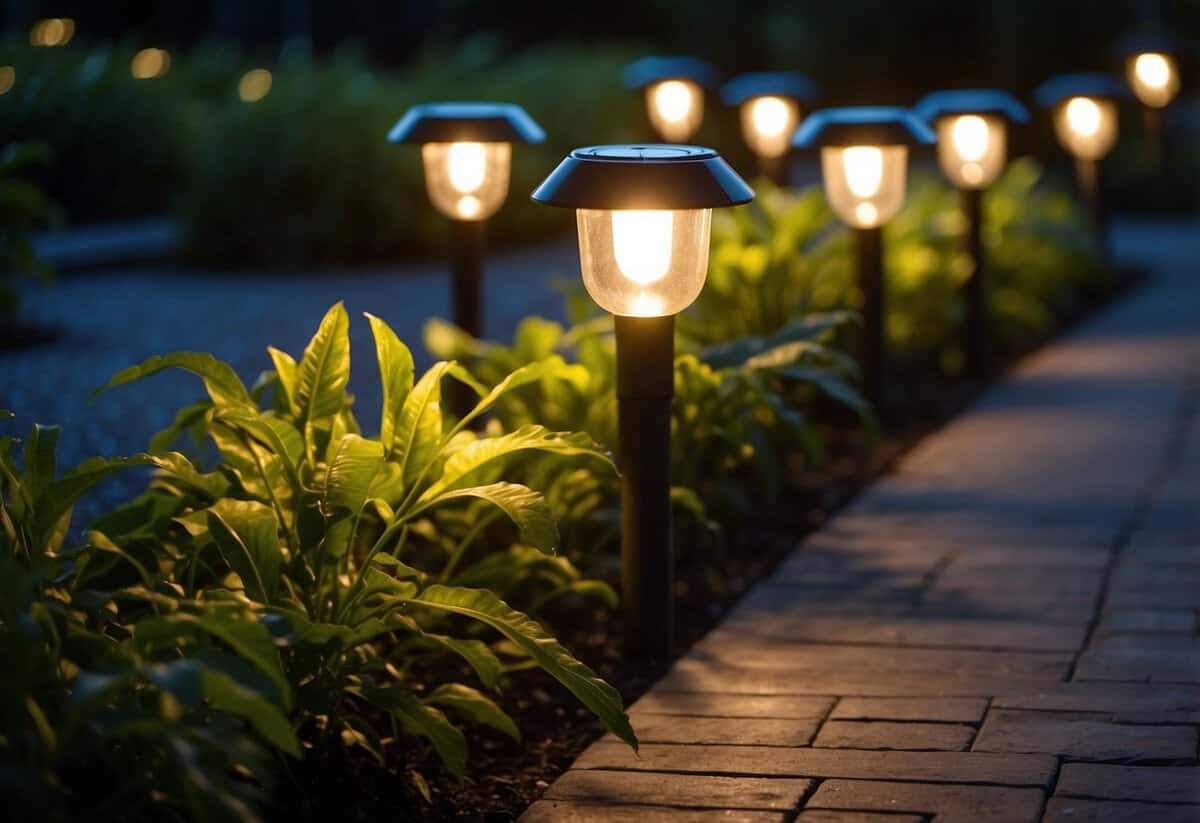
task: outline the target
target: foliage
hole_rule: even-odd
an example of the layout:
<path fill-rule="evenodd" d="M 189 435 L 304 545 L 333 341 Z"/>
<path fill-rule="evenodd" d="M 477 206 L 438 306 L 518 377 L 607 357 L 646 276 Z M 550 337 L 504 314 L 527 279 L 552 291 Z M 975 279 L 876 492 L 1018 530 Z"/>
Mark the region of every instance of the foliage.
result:
<path fill-rule="evenodd" d="M 699 299 L 680 319 L 681 331 L 691 345 L 710 345 L 748 335 L 772 335 L 796 315 L 856 308 L 860 303 L 856 282 L 853 236 L 833 218 L 817 186 L 792 194 L 764 185 L 755 204 L 714 214 L 709 280 Z M 1088 291 L 1103 285 L 1104 277 L 1085 224 L 1070 196 L 1043 183 L 1040 167 L 1027 157 L 1016 160 L 985 195 L 983 235 L 991 326 L 999 351 L 1019 351 L 1048 333 L 1055 319 L 1075 308 Z M 956 193 L 936 179 L 917 174 L 903 209 L 885 228 L 886 328 L 890 352 L 911 357 L 934 359 L 953 372 L 961 366 L 962 285 L 970 267 L 961 252 L 964 229 Z"/>
<path fill-rule="evenodd" d="M 583 580 L 568 561 L 552 555 L 560 537 L 543 494 L 509 479 L 516 463 L 534 453 L 611 469 L 609 458 L 585 434 L 558 432 L 533 423 L 498 437 L 477 434 L 470 425 L 496 403 L 555 368 L 556 362 L 533 362 L 486 389 L 454 362 L 438 362 L 417 380 L 410 352 L 383 321 L 369 315 L 383 387 L 378 439 L 363 437 L 346 390 L 350 366 L 348 319 L 341 303 L 329 310 L 299 361 L 272 347 L 273 369 L 249 391 L 229 366 L 207 355 L 183 352 L 149 359 L 114 376 L 105 388 L 120 386 L 167 369 L 182 369 L 200 376 L 209 398 L 181 411 L 172 427 L 155 438 L 153 448 L 162 448 L 189 430 L 210 438 L 221 458 L 215 470 L 203 471 L 180 452 L 157 457 L 158 474 L 146 498 L 112 517 L 144 528 L 137 506 L 170 510 L 137 562 L 190 599 L 229 598 L 271 626 L 297 699 L 293 724 L 323 752 L 338 743 L 362 748 L 382 761 L 388 740 L 402 731 L 425 739 L 453 774 L 464 774 L 468 747 L 456 720 L 481 723 L 517 737 L 515 724 L 486 693 L 455 679 L 455 659 L 468 666 L 483 687 L 496 690 L 509 670 L 537 666 L 558 680 L 623 740 L 636 744 L 618 694 L 509 601 L 538 605 L 573 594 L 613 595 L 603 584 Z M 445 379 L 460 380 L 479 394 L 475 407 L 458 421 L 443 414 L 440 397 Z M 390 716 L 394 734 L 384 735 L 372 720 L 375 715 Z M 516 527 L 521 538 L 514 543 L 504 521 Z"/>
<path fill-rule="evenodd" d="M 675 391 L 672 414 L 672 498 L 693 525 L 716 530 L 748 513 L 752 503 L 776 500 L 784 487 L 784 456 L 802 450 L 814 461 L 821 458 L 822 443 L 806 411 L 813 409 L 814 393 L 821 393 L 869 418 L 865 405 L 849 381 L 855 370 L 846 357 L 823 343 L 850 317 L 842 314 L 807 318 L 790 324 L 769 338 L 751 338 L 700 353 L 682 352 L 675 361 Z M 547 363 L 541 378 L 503 396 L 492 411 L 503 431 L 518 431 L 538 419 L 556 428 L 582 431 L 613 449 L 617 445 L 616 364 L 611 318 L 587 319 L 569 330 L 544 318 L 530 317 L 521 322 L 511 346 L 475 339 L 444 321 L 429 321 L 425 333 L 426 346 L 435 356 L 460 358 L 483 385 L 498 385 L 508 372 L 531 363 Z M 578 468 L 535 464 L 528 469 L 547 489 L 547 498 L 562 524 L 566 549 L 594 564 L 617 538 L 617 478 L 586 465 Z"/>
<path fill-rule="evenodd" d="M 270 95 L 252 105 L 230 97 L 201 126 L 182 207 L 192 232 L 191 254 L 208 262 L 244 261 L 262 263 L 362 260 L 391 255 L 423 255 L 442 249 L 447 238 L 446 220 L 427 202 L 419 148 L 386 143 L 388 130 L 410 105 L 436 99 L 491 99 L 519 101 L 546 128 L 550 143 L 514 146 L 510 202 L 488 224 L 494 239 L 502 244 L 526 241 L 563 228 L 568 215 L 535 206 L 519 194 L 532 190 L 552 165 L 574 145 L 603 139 L 596 123 L 623 122 L 629 100 L 617 81 L 626 54 L 617 52 L 546 49 L 500 63 L 466 63 L 461 56 L 439 55 L 397 76 L 369 70 L 353 55 L 343 55 L 328 63 L 296 66 L 277 72 Z"/>
<path fill-rule="evenodd" d="M 29 168 L 48 165 L 51 161 L 50 152 L 43 143 L 8 144 L 0 152 L 0 320 L 8 320 L 17 314 L 18 294 L 9 281 L 18 276 L 50 277 L 50 268 L 36 257 L 33 242 L 33 232 L 40 226 L 59 220 L 58 208 L 46 196 L 39 186 L 26 178 Z"/>
<path fill-rule="evenodd" d="M 56 465 L 57 428 L 35 426 L 18 457 L 14 438 L 0 438 L 0 652 L 7 664 L 0 682 L 0 781 L 4 786 L 2 806 L 6 820 L 30 819 L 188 817 L 195 819 L 254 818 L 254 807 L 271 783 L 271 754 L 264 742 L 295 757 L 300 749 L 282 710 L 291 696 L 268 631 L 237 602 L 188 600 L 166 585 L 155 585 L 151 572 L 126 550 L 139 538 L 135 531 L 120 535 L 124 547 L 93 531 L 83 547 L 63 549 L 74 502 L 91 487 L 124 468 L 156 462 L 148 454 L 125 460 L 92 459 L 60 475 Z M 117 567 L 134 570 L 142 583 L 116 589 L 106 586 Z M 171 513 L 159 507 L 153 514 L 164 519 Z"/>
<path fill-rule="evenodd" d="M 185 130 L 183 126 L 185 99 L 160 82 L 133 80 L 128 67 L 132 51 L 119 46 L 99 46 L 88 49 L 19 47 L 8 45 L 2 49 L 3 61 L 16 67 L 14 87 L 0 97 L 0 143 L 39 141 L 51 147 L 55 160 L 37 178 L 74 220 L 109 219 L 164 211 L 184 168 Z"/>

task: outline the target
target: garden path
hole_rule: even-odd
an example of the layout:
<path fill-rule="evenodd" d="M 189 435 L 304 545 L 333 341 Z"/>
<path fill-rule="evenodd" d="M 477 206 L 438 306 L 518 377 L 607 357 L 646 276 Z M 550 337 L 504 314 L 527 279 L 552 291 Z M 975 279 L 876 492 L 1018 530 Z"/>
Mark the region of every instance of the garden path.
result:
<path fill-rule="evenodd" d="M 1200 769 L 1196 760 L 1200 719 L 1200 332 L 1200 228 L 1124 225 L 1117 238 L 1120 255 L 1152 264 L 1153 280 L 1069 335 L 1025 360 L 963 415 L 919 444 L 895 469 L 794 552 L 630 710 L 642 742 L 639 756 L 609 736 L 593 744 L 523 817 L 523 821 L 717 821 L 835 823 L 1145 821 L 1200 821 Z"/>

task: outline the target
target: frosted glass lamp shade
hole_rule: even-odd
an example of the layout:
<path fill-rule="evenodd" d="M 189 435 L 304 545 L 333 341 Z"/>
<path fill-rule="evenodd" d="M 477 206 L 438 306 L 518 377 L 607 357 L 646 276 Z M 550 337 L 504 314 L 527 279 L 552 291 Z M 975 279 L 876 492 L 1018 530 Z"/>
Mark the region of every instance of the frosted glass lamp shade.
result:
<path fill-rule="evenodd" d="M 961 114 L 938 119 L 937 124 L 939 162 L 943 172 L 954 185 L 963 189 L 981 189 L 994 182 L 1003 170 L 1006 158 L 1007 126 L 1003 118 L 997 115 Z"/>
<path fill-rule="evenodd" d="M 702 291 L 707 271 L 712 208 L 682 209 L 616 210 L 580 208 L 577 212 L 580 259 L 583 282 L 590 296 L 603 309 L 615 315 L 641 317 L 674 315 L 689 306 Z"/>
<path fill-rule="evenodd" d="M 508 193 L 511 158 L 511 144 L 504 142 L 432 142 L 421 145 L 427 191 L 431 201 L 438 210 L 452 219 L 471 221 L 484 220 L 496 212 L 503 203 Z"/>
<path fill-rule="evenodd" d="M 763 95 L 748 99 L 740 105 L 741 126 L 746 143 L 757 156 L 768 158 L 782 157 L 789 150 L 792 136 L 799 121 L 799 106 L 796 101 L 782 96 L 772 95 Z"/>
<path fill-rule="evenodd" d="M 821 148 L 822 172 L 826 196 L 831 206 L 841 219 L 854 228 L 872 228 L 880 226 L 897 213 L 904 202 L 906 183 L 907 147 L 902 145 L 864 146 L 825 146 Z"/>
<path fill-rule="evenodd" d="M 690 139 L 700 127 L 704 112 L 704 97 L 702 87 L 691 79 L 673 78 L 647 85 L 645 90 L 648 113 L 652 126 L 665 142 L 672 143 L 683 143 Z"/>
<path fill-rule="evenodd" d="M 1058 105 L 1054 113 L 1054 124 L 1057 137 L 1064 147 L 1077 158 L 1088 160 L 1099 160 L 1109 153 L 1116 143 L 1118 132 L 1117 106 L 1114 100 L 1075 95 Z"/>
<path fill-rule="evenodd" d="M 1179 74 L 1175 59 L 1170 54 L 1155 52 L 1145 52 L 1131 57 L 1128 62 L 1128 80 L 1137 97 L 1144 105 L 1154 108 L 1162 108 L 1169 104 L 1176 96 L 1180 87 Z"/>

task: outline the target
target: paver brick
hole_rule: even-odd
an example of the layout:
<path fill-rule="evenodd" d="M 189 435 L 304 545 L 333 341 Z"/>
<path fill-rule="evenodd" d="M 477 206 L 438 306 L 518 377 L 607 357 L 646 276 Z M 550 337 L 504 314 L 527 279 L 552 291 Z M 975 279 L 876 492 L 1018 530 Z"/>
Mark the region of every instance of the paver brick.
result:
<path fill-rule="evenodd" d="M 848 697 L 840 700 L 830 715 L 830 720 L 882 720 L 931 721 L 957 723 L 975 723 L 981 721 L 987 708 L 987 700 L 971 698 L 872 698 Z"/>
<path fill-rule="evenodd" d="M 1163 803 L 1188 803 L 1200 805 L 1200 767 L 1145 767 L 1079 763 L 1068 763 L 1063 765 L 1056 788 L 1056 794 L 1077 797 Z"/>
<path fill-rule="evenodd" d="M 732 777 L 644 772 L 589 771 L 572 769 L 560 777 L 545 794 L 545 799 L 590 803 L 631 804 L 759 810 L 789 810 L 795 808 L 812 786 L 812 780 Z"/>
<path fill-rule="evenodd" d="M 645 744 L 635 754 L 628 746 L 602 740 L 589 747 L 576 762 L 573 768 L 760 776 L 894 780 L 958 783 L 984 782 L 996 785 L 1048 787 L 1057 769 L 1057 762 L 1053 757 L 1037 754 L 1005 754 L 974 752 L 915 752 L 737 746 L 700 746 Z"/>
<path fill-rule="evenodd" d="M 1042 810 L 1043 794 L 1041 790 L 974 785 L 944 785 L 848 780 L 829 780 L 822 783 L 805 808 L 824 808 L 908 812 L 934 815 L 939 823 L 1037 823 Z"/>
<path fill-rule="evenodd" d="M 1200 818 L 1200 805 L 1175 805 L 1134 802 L 1088 800 L 1055 796 L 1048 801 L 1043 823 L 1196 823 Z"/>
<path fill-rule="evenodd" d="M 1200 709 L 1200 687 L 1183 684 L 1159 684 L 1107 682 L 1094 681 L 1090 682 L 1070 682 L 1039 687 L 1035 690 L 1013 691 L 998 694 L 992 704 L 994 708 L 1023 709 L 1070 712 L 1159 714 L 1163 716 Z"/>
<path fill-rule="evenodd" d="M 978 752 L 1043 753 L 1083 759 L 1131 762 L 1150 760 L 1181 760 L 1195 758 L 1197 744 L 1196 729 L 1186 726 L 1144 726 L 1114 723 L 1091 715 L 1057 712 L 1038 712 L 992 709 L 986 718 L 971 750 Z"/>
<path fill-rule="evenodd" d="M 975 728 L 957 724 L 939 723 L 831 720 L 823 725 L 813 743 L 813 747 L 873 750 L 948 751 L 966 751 L 975 735 Z"/>
<path fill-rule="evenodd" d="M 635 712 L 629 716 L 639 740 L 644 743 L 729 744 L 768 746 L 805 746 L 811 742 L 821 723 L 821 717 L 804 717 L 791 719 L 773 718 L 685 717 Z"/>
<path fill-rule="evenodd" d="M 835 810 L 808 809 L 801 812 L 797 817 L 795 823 L 922 823 L 925 818 L 920 815 L 915 815 Z"/>
<path fill-rule="evenodd" d="M 520 819 L 521 823 L 784 823 L 785 815 L 777 812 L 725 810 L 676 809 L 667 807 L 639 805 L 582 804 L 545 800 L 541 800 L 529 808 Z"/>
<path fill-rule="evenodd" d="M 656 687 L 635 702 L 630 709 L 630 714 L 656 714 L 707 717 L 768 718 L 824 718 L 829 712 L 834 703 L 834 698 L 817 696 L 724 694 L 672 692 Z"/>
<path fill-rule="evenodd" d="M 1175 632 L 1190 633 L 1196 630 L 1196 617 L 1192 611 L 1182 610 L 1148 609 L 1120 609 L 1111 611 L 1104 615 L 1098 628 L 1100 635 L 1119 632 Z"/>

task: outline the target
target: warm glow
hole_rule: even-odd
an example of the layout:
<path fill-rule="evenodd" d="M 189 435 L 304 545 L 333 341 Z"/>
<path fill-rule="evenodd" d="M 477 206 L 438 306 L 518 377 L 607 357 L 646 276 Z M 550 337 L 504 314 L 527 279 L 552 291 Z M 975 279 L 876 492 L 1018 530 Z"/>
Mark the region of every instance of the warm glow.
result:
<path fill-rule="evenodd" d="M 693 105 L 692 92 L 688 85 L 678 80 L 671 80 L 658 84 L 655 88 L 653 94 L 654 104 L 660 114 L 667 122 L 677 123 L 683 121 L 688 117 Z"/>
<path fill-rule="evenodd" d="M 671 264 L 674 215 L 672 211 L 627 210 L 612 213 L 612 227 L 614 254 L 618 268 L 625 277 L 640 285 L 648 285 L 663 279 Z"/>
<path fill-rule="evenodd" d="M 15 83 L 16 76 L 14 67 L 10 65 L 0 66 L 0 94 L 5 94 L 12 88 Z"/>
<path fill-rule="evenodd" d="M 1071 129 L 1077 134 L 1084 137 L 1094 136 L 1099 130 L 1101 125 L 1101 110 L 1095 101 L 1089 98 L 1081 97 L 1074 97 L 1068 103 L 1066 109 L 1066 118 Z"/>
<path fill-rule="evenodd" d="M 879 221 L 878 209 L 871 203 L 867 202 L 863 202 L 858 204 L 855 208 L 855 215 L 860 224 L 867 226 L 877 225 Z"/>
<path fill-rule="evenodd" d="M 483 144 L 476 142 L 460 142 L 451 144 L 448 155 L 448 173 L 451 184 L 455 190 L 461 194 L 469 194 L 479 189 L 484 184 L 486 173 L 486 154 Z"/>
<path fill-rule="evenodd" d="M 66 45 L 71 39 L 75 31 L 75 25 L 74 20 L 67 18 L 46 18 L 36 22 L 30 32 L 30 45 L 51 47 Z"/>
<path fill-rule="evenodd" d="M 883 178 L 883 152 L 877 147 L 857 146 L 846 149 L 844 155 L 844 166 L 846 182 L 852 194 L 860 198 L 870 198 L 878 192 Z"/>
<path fill-rule="evenodd" d="M 754 99 L 751 104 L 751 114 L 756 131 L 765 136 L 777 136 L 782 134 L 787 130 L 792 118 L 789 107 L 785 101 L 777 97 L 766 96 Z"/>
<path fill-rule="evenodd" d="M 272 76 L 270 71 L 260 68 L 248 71 L 242 77 L 239 83 L 239 98 L 245 102 L 256 102 L 262 99 L 270 92 L 272 85 Z"/>
<path fill-rule="evenodd" d="M 459 199 L 457 206 L 458 216 L 464 219 L 474 219 L 478 217 L 482 209 L 482 203 L 479 198 L 472 195 L 468 195 Z"/>
<path fill-rule="evenodd" d="M 1135 71 L 1140 81 L 1152 88 L 1164 88 L 1171 79 L 1171 68 L 1164 55 L 1156 53 L 1147 53 L 1137 56 L 1135 63 Z"/>
<path fill-rule="evenodd" d="M 981 117 L 976 115 L 965 115 L 957 118 L 952 127 L 952 139 L 955 149 L 962 160 L 971 163 L 977 163 L 983 159 L 987 152 L 989 141 L 989 131 L 987 122 Z"/>
<path fill-rule="evenodd" d="M 1138 55 L 1129 65 L 1129 81 L 1139 100 L 1145 105 L 1157 108 L 1165 107 L 1177 95 L 1179 88 L 1179 80 L 1173 58 L 1166 54 L 1150 52 Z"/>
<path fill-rule="evenodd" d="M 146 48 L 138 52 L 133 58 L 131 64 L 131 75 L 136 79 L 151 79 L 159 77 L 166 73 L 170 65 L 170 55 L 166 50 L 155 48 Z"/>

